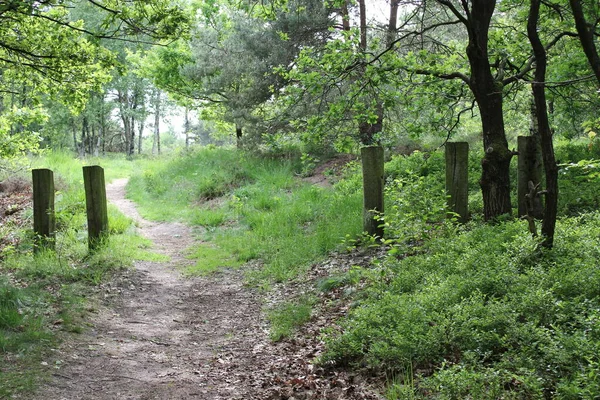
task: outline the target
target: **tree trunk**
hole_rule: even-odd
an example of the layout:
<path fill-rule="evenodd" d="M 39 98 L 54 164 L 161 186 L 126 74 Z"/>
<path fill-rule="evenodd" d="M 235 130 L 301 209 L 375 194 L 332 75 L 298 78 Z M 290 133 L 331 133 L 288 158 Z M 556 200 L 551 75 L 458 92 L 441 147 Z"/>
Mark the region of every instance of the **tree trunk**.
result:
<path fill-rule="evenodd" d="M 542 244 L 545 248 L 551 248 L 553 243 L 556 220 L 558 196 L 558 170 L 555 159 L 552 140 L 552 134 L 549 123 L 547 109 L 545 91 L 545 84 L 547 61 L 547 56 L 545 48 L 540 40 L 537 28 L 539 16 L 540 0 L 531 0 L 527 29 L 528 35 L 534 54 L 536 62 L 535 79 L 532 86 L 537 113 L 538 124 L 540 136 L 546 181 L 546 191 L 544 215 L 542 226 L 542 234 L 544 238 Z"/>
<path fill-rule="evenodd" d="M 242 126 L 238 124 L 236 124 L 236 144 L 238 149 L 240 149 L 242 148 L 242 144 L 243 130 Z"/>
<path fill-rule="evenodd" d="M 518 146 L 518 169 L 518 217 L 529 216 L 536 219 L 543 219 L 543 204 L 542 199 L 538 196 L 532 199 L 528 198 L 530 191 L 530 183 L 538 187 L 541 185 L 543 164 L 541 154 L 540 142 L 538 136 L 520 136 L 517 138 Z"/>
<path fill-rule="evenodd" d="M 445 170 L 446 182 L 446 190 L 448 197 L 448 208 L 452 213 L 457 214 L 459 222 L 465 222 L 469 219 L 468 210 L 468 174 L 469 144 L 466 142 L 447 142 L 445 150 L 446 172 Z"/>
<path fill-rule="evenodd" d="M 496 1 L 484 0 L 473 0 L 467 26 L 469 37 L 469 43 L 466 50 L 470 65 L 471 75 L 469 84 L 477 102 L 481 116 L 483 132 L 483 142 L 485 154 L 482 160 L 482 176 L 480 182 L 483 197 L 484 213 L 484 219 L 489 220 L 504 214 L 511 213 L 509 168 L 513 154 L 508 148 L 503 117 L 503 88 L 501 83 L 496 81 L 492 74 L 488 56 L 488 32 Z"/>
<path fill-rule="evenodd" d="M 132 156 L 135 152 L 135 117 L 131 115 L 130 120 L 131 120 L 130 125 L 130 132 L 129 147 L 127 153 L 128 156 Z"/>
<path fill-rule="evenodd" d="M 127 115 L 126 111 L 128 102 L 128 93 L 126 92 L 124 93 L 118 90 L 118 99 L 120 115 L 121 119 L 123 123 L 125 148 L 122 150 L 129 156 L 128 152 L 130 148 L 130 144 L 131 134 L 130 132 L 131 128 L 130 124 L 130 120 Z"/>
<path fill-rule="evenodd" d="M 76 153 L 79 154 L 79 146 L 77 138 L 77 130 L 75 120 L 72 116 L 70 120 L 71 121 L 71 125 L 73 141 L 73 148 Z"/>
<path fill-rule="evenodd" d="M 101 149 L 102 155 L 105 155 L 106 149 L 106 126 L 105 105 L 105 96 L 103 93 L 101 100 L 100 120 L 100 124 L 101 134 L 100 133 L 101 141 Z"/>
<path fill-rule="evenodd" d="M 185 120 L 184 126 L 185 136 L 185 146 L 187 150 L 189 148 L 190 140 L 190 129 L 189 112 L 189 108 L 185 106 L 185 112 L 184 116 Z"/>
<path fill-rule="evenodd" d="M 144 123 L 143 119 L 139 121 L 138 132 L 138 154 L 142 154 L 143 137 Z"/>
<path fill-rule="evenodd" d="M 89 130 L 88 119 L 84 114 L 82 122 L 81 139 L 81 143 L 79 148 L 80 154 L 79 153 L 80 158 L 84 158 L 86 153 L 86 150 L 88 146 L 88 138 Z"/>
<path fill-rule="evenodd" d="M 390 5 L 390 16 L 389 20 L 386 40 L 386 44 L 388 48 L 392 46 L 393 43 L 396 38 L 397 22 L 398 18 L 399 0 L 391 0 Z"/>
<path fill-rule="evenodd" d="M 342 4 L 341 8 L 342 24 L 342 28 L 345 32 L 350 30 L 350 21 L 348 5 L 348 0 L 345 0 Z"/>
<path fill-rule="evenodd" d="M 359 8 L 360 30 L 360 47 L 363 52 L 367 50 L 367 34 L 366 13 L 366 9 L 365 0 L 358 0 Z"/>
<path fill-rule="evenodd" d="M 96 146 L 96 128 L 95 123 L 91 123 L 91 129 L 90 127 L 91 133 L 88 139 L 88 153 L 91 155 L 97 155 Z"/>
<path fill-rule="evenodd" d="M 569 0 L 573 14 L 576 27 L 581 45 L 591 67 L 600 85 L 600 57 L 595 46 L 594 33 L 591 29 L 588 28 L 588 24 L 585 18 L 580 0 Z"/>
<path fill-rule="evenodd" d="M 154 155 L 158 154 L 159 155 L 161 154 L 160 143 L 160 106 L 161 100 L 160 95 L 160 91 L 157 89 L 154 94 L 154 130 L 153 141 L 152 154 Z"/>

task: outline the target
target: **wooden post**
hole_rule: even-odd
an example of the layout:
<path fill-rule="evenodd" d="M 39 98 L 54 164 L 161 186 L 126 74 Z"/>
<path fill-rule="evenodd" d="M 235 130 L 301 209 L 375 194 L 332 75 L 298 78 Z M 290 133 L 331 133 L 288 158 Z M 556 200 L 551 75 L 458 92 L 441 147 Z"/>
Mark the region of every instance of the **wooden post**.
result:
<path fill-rule="evenodd" d="M 369 234 L 383 239 L 384 230 L 381 221 L 377 221 L 374 217 L 384 213 L 384 197 L 383 193 L 384 183 L 384 152 L 382 146 L 368 146 L 361 149 L 363 180 L 363 197 L 364 201 L 363 214 L 363 230 Z"/>
<path fill-rule="evenodd" d="M 517 137 L 518 143 L 518 213 L 519 217 L 529 216 L 538 219 L 542 219 L 543 213 L 543 201 L 541 196 L 537 195 L 532 199 L 527 199 L 530 192 L 530 181 L 535 186 L 539 186 L 542 178 L 542 164 L 540 148 L 538 139 L 533 136 L 521 136 Z M 528 212 L 528 202 L 530 203 Z"/>
<path fill-rule="evenodd" d="M 448 196 L 448 206 L 450 211 L 457 214 L 460 222 L 466 222 L 468 218 L 468 162 L 469 146 L 467 142 L 447 142 L 445 148 L 446 174 L 446 189 Z"/>
<path fill-rule="evenodd" d="M 85 166 L 83 169 L 88 227 L 88 245 L 90 250 L 94 250 L 101 244 L 102 240 L 108 233 L 108 224 L 107 203 L 105 181 L 103 168 L 99 166 Z"/>
<path fill-rule="evenodd" d="M 33 210 L 35 241 L 34 252 L 37 252 L 44 248 L 54 250 L 55 246 L 55 200 L 53 171 L 48 169 L 32 169 L 33 193 Z"/>

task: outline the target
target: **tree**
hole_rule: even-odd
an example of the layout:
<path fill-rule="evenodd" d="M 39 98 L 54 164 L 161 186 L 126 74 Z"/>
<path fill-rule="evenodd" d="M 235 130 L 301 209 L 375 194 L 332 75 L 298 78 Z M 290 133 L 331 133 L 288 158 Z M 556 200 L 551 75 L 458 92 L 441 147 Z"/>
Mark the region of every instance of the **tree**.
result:
<path fill-rule="evenodd" d="M 538 127 L 542 150 L 542 154 L 546 180 L 546 184 L 542 233 L 544 237 L 542 245 L 550 249 L 553 244 L 557 210 L 558 196 L 558 170 L 555 159 L 550 126 L 547 109 L 545 90 L 547 63 L 547 55 L 546 50 L 539 37 L 538 26 L 541 0 L 531 0 L 527 28 L 528 37 L 534 53 L 535 61 L 535 75 L 532 87 Z M 537 191 L 533 190 L 532 195 Z"/>
<path fill-rule="evenodd" d="M 318 0 L 289 1 L 287 12 L 273 11 L 272 20 L 265 20 L 256 16 L 257 9 L 263 17 L 267 10 L 260 7 L 243 9 L 221 2 L 202 3 L 190 43 L 181 40 L 173 43 L 169 46 L 155 49 L 147 54 L 141 64 L 146 76 L 150 77 L 156 85 L 166 91 L 180 104 L 190 106 L 191 99 L 196 107 L 213 108 L 211 114 L 232 124 L 239 144 L 247 126 L 260 122 L 259 110 L 261 106 L 270 101 L 274 92 L 287 84 L 280 74 L 273 73 L 274 67 L 289 68 L 302 45 L 315 39 L 320 32 L 327 32 L 328 25 L 322 2 Z"/>
<path fill-rule="evenodd" d="M 578 35 L 583 51 L 587 58 L 591 68 L 595 75 L 599 85 L 600 85 L 600 57 L 596 48 L 595 41 L 595 30 L 597 27 L 599 21 L 598 14 L 600 10 L 598 3 L 594 1 L 590 2 L 590 7 L 595 14 L 595 20 L 593 24 L 587 22 L 581 0 L 569 0 L 569 1 Z"/>
<path fill-rule="evenodd" d="M 20 113 L 31 113 L 43 103 L 58 99 L 68 106 L 71 112 L 76 114 L 83 111 L 88 100 L 101 95 L 104 84 L 111 80 L 111 71 L 118 63 L 112 51 L 106 48 L 106 40 L 126 42 L 154 42 L 183 34 L 187 28 L 186 19 L 178 5 L 166 0 L 107 0 L 100 2 L 96 0 L 79 1 L 49 0 L 5 0 L 0 3 L 0 104 L 5 102 L 5 96 L 12 97 L 26 95 L 27 100 L 18 106 Z M 87 150 L 98 152 L 98 129 L 85 112 L 80 120 L 81 124 L 80 130 Z M 11 118 L 14 114 L 0 107 L 0 111 L 5 118 Z M 16 120 L 8 123 L 12 126 L 23 123 Z M 90 140 L 96 144 L 92 147 Z"/>
<path fill-rule="evenodd" d="M 161 110 L 161 91 L 158 89 L 154 89 L 152 96 L 152 105 L 154 109 L 154 124 L 153 139 L 152 154 L 154 155 L 158 154 L 159 156 L 161 153 L 160 126 Z"/>

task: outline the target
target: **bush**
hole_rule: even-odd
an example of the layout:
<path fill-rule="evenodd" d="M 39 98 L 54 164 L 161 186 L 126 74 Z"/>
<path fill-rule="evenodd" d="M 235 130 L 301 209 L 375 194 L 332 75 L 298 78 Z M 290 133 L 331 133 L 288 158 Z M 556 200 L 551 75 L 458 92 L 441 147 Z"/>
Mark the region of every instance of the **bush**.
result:
<path fill-rule="evenodd" d="M 599 395 L 596 382 L 600 342 L 600 267 L 597 261 L 600 257 L 600 212 L 558 222 L 556 248 L 550 251 L 538 249 L 537 242 L 526 233 L 522 221 L 506 222 L 492 226 L 470 224 L 444 236 L 432 237 L 422 248 L 422 253 L 399 260 L 392 256 L 365 274 L 370 283 L 366 295 L 361 297 L 343 326 L 343 332 L 327 338 L 328 349 L 321 361 L 325 363 L 361 365 L 396 373 L 411 365 L 422 374 L 416 377 L 415 384 L 421 396 L 447 399 L 464 398 L 592 398 Z"/>

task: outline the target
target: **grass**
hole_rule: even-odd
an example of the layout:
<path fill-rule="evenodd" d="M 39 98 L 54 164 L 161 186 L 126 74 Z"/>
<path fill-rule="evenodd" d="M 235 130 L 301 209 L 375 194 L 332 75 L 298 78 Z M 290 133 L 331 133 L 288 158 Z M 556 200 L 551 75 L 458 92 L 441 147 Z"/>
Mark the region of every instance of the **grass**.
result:
<path fill-rule="evenodd" d="M 157 220 L 178 220 L 203 227 L 206 232 L 204 238 L 213 243 L 212 247 L 201 246 L 193 255 L 199 262 L 188 272 L 203 274 L 220 266 L 236 267 L 250 260 L 259 259 L 265 266 L 252 277 L 256 282 L 285 281 L 298 275 L 312 262 L 338 247 L 346 234 L 357 235 L 361 228 L 361 198 L 357 190 L 337 191 L 316 187 L 302 182 L 295 176 L 297 166 L 290 162 L 256 157 L 230 150 L 209 148 L 181 154 L 179 157 L 155 164 L 152 169 L 144 170 L 133 176 L 128 187 L 132 199 L 136 201 L 145 217 Z"/>
<path fill-rule="evenodd" d="M 540 250 L 538 240 L 528 235 L 524 221 L 507 218 L 492 225 L 475 220 L 465 225 L 454 225 L 445 220 L 443 210 L 444 196 L 438 193 L 440 177 L 436 171 L 435 156 L 430 158 L 427 170 L 414 168 L 417 155 L 388 164 L 388 174 L 395 179 L 388 187 L 388 210 L 385 221 L 388 231 L 389 256 L 372 266 L 320 282 L 323 289 L 362 281 L 365 289 L 356 292 L 352 308 L 340 331 L 326 335 L 327 350 L 319 361 L 326 365 L 367 368 L 377 373 L 400 378 L 391 380 L 386 395 L 389 399 L 415 398 L 458 399 L 596 399 L 600 394 L 600 313 L 600 241 L 600 212 L 588 210 L 594 207 L 600 185 L 598 177 L 576 168 L 561 176 L 561 211 L 554 250 Z M 410 377 L 406 375 L 406 365 L 412 366 Z"/>
<path fill-rule="evenodd" d="M 191 275 L 207 275 L 216 271 L 222 268 L 235 268 L 240 267 L 243 263 L 228 253 L 217 247 L 212 246 L 209 244 L 201 244 L 193 250 L 191 254 L 187 257 L 196 261 L 194 265 L 186 267 L 186 272 Z"/>
<path fill-rule="evenodd" d="M 305 296 L 294 302 L 286 302 L 279 304 L 267 311 L 267 317 L 271 325 L 270 334 L 270 339 L 276 342 L 288 337 L 293 333 L 295 329 L 301 326 L 310 320 L 312 313 L 312 309 L 315 303 L 315 298 L 309 296 Z"/>

